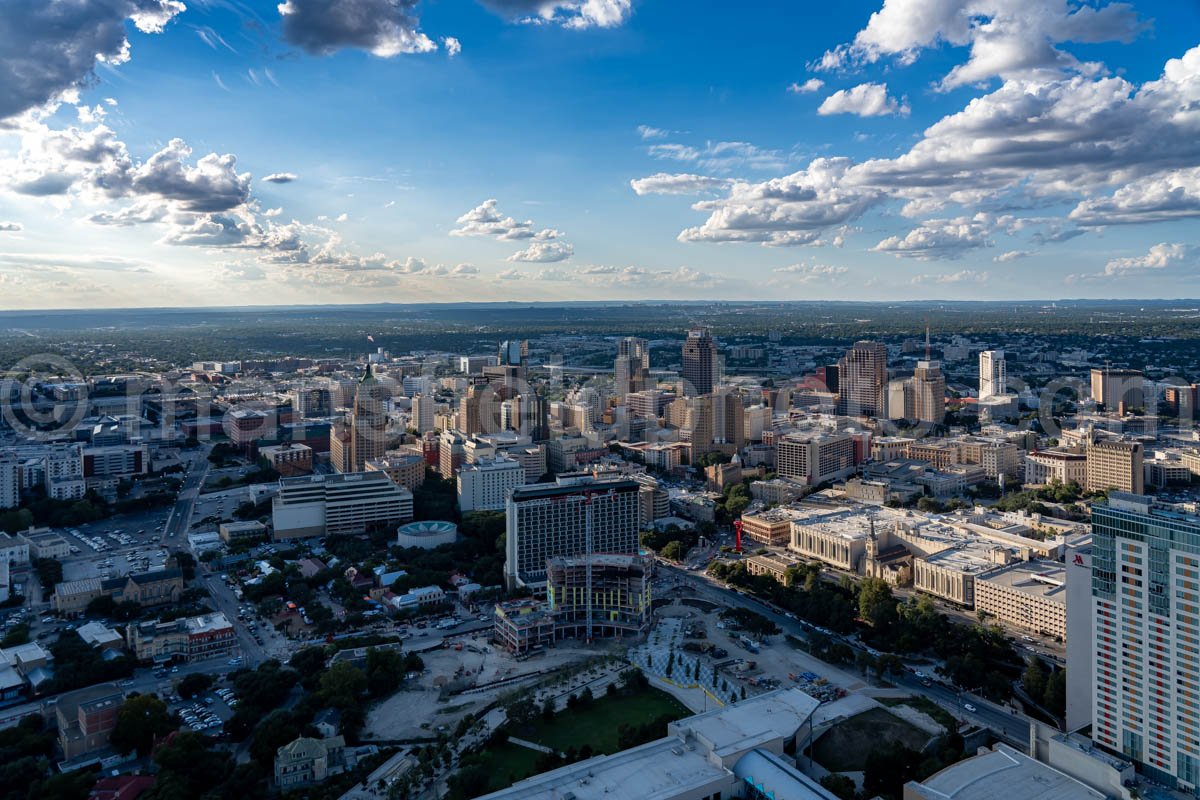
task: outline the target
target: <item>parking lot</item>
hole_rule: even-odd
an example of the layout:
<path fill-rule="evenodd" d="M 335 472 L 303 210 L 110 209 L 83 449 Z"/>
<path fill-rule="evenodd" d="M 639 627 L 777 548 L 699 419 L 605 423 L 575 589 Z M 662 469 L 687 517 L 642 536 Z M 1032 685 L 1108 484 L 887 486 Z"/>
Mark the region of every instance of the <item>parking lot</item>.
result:
<path fill-rule="evenodd" d="M 63 531 L 71 547 L 71 556 L 62 561 L 64 580 L 69 581 L 91 578 L 106 578 L 163 568 L 169 555 L 169 545 L 164 545 L 161 540 L 167 517 L 167 511 L 139 515 L 124 515 L 118 519 L 83 525 Z"/>
<path fill-rule="evenodd" d="M 161 692 L 167 701 L 169 710 L 178 713 L 183 724 L 194 731 L 215 736 L 220 734 L 226 721 L 232 716 L 239 702 L 233 689 L 227 686 L 216 686 L 191 698 L 182 698 L 177 691 L 178 685 L 183 676 L 177 667 L 159 668 L 154 671 L 154 676 L 166 684 L 167 690 Z M 231 670 L 241 664 L 241 659 L 230 659 L 229 663 Z"/>

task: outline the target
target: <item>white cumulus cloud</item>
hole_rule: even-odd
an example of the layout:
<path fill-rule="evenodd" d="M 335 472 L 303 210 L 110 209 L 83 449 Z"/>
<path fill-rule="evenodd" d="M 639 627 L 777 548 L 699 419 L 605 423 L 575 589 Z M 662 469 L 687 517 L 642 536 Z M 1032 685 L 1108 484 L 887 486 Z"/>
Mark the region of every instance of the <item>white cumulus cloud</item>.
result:
<path fill-rule="evenodd" d="M 847 90 L 840 90 L 826 98 L 818 108 L 818 115 L 850 114 L 862 117 L 891 116 L 907 116 L 911 111 L 907 104 L 888 95 L 886 85 L 878 83 L 864 83 Z"/>
<path fill-rule="evenodd" d="M 732 183 L 731 179 L 684 173 L 657 173 L 646 177 L 631 180 L 630 184 L 635 193 L 639 195 L 659 194 L 674 195 L 690 195 L 707 193 L 726 188 Z"/>
<path fill-rule="evenodd" d="M 802 83 L 794 82 L 788 86 L 788 92 L 799 94 L 803 94 L 814 93 L 821 90 L 825 85 L 823 80 L 816 78 L 810 78 Z"/>
<path fill-rule="evenodd" d="M 549 242 L 535 241 L 527 248 L 511 255 L 506 260 L 510 262 L 536 262 L 543 263 L 563 261 L 571 257 L 574 252 L 572 245 L 563 242 L 547 241 Z"/>

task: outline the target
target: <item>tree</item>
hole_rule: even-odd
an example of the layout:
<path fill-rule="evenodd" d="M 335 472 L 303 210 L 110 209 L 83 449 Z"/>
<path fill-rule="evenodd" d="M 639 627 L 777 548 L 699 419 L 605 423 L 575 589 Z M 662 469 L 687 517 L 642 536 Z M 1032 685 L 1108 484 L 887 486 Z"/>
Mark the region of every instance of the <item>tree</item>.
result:
<path fill-rule="evenodd" d="M 30 628 L 28 624 L 20 623 L 10 628 L 0 641 L 0 648 L 7 648 L 25 644 L 30 641 Z"/>
<path fill-rule="evenodd" d="M 96 782 L 97 773 L 89 769 L 83 769 L 54 775 L 47 778 L 35 787 L 31 788 L 29 796 L 36 797 L 40 800 L 82 800 L 88 797 L 90 791 Z"/>
<path fill-rule="evenodd" d="M 368 687 L 367 676 L 361 669 L 347 662 L 340 662 L 333 665 L 321 676 L 319 694 L 325 704 L 343 711 L 359 707 Z"/>
<path fill-rule="evenodd" d="M 463 765 L 456 774 L 450 778 L 449 783 L 452 797 L 461 798 L 473 798 L 487 793 L 490 787 L 490 780 L 491 774 L 487 768 L 477 763 Z"/>
<path fill-rule="evenodd" d="M 671 540 L 662 548 L 661 555 L 666 559 L 677 562 L 681 562 L 686 555 L 683 546 L 679 540 Z"/>
<path fill-rule="evenodd" d="M 1057 669 L 1047 678 L 1042 700 L 1043 707 L 1060 718 L 1065 714 L 1066 692 L 1066 669 Z"/>
<path fill-rule="evenodd" d="M 297 738 L 301 732 L 301 728 L 290 713 L 286 711 L 275 711 L 262 720 L 254 730 L 249 749 L 251 756 L 257 763 L 264 764 L 272 763 L 278 749 Z"/>
<path fill-rule="evenodd" d="M 821 778 L 820 785 L 842 800 L 855 800 L 857 793 L 857 788 L 853 780 L 847 776 L 836 773 L 830 773 Z"/>
<path fill-rule="evenodd" d="M 171 554 L 176 566 L 181 570 L 184 580 L 192 580 L 195 576 L 196 560 L 192 554 L 184 551 L 176 551 Z"/>
<path fill-rule="evenodd" d="M 195 732 L 185 731 L 174 736 L 155 751 L 154 760 L 159 769 L 154 786 L 147 793 L 142 795 L 142 800 L 198 800 L 234 773 L 232 757 L 226 753 L 211 750 L 207 738 Z"/>
<path fill-rule="evenodd" d="M 55 559 L 47 558 L 36 558 L 33 564 L 34 568 L 38 575 L 39 582 L 45 591 L 51 591 L 56 584 L 62 582 L 63 578 L 63 570 L 61 562 Z"/>
<path fill-rule="evenodd" d="M 878 746 L 871 750 L 866 759 L 864 767 L 863 786 L 864 796 L 871 797 L 878 795 L 898 800 L 901 796 L 904 784 L 919 777 L 918 771 L 922 760 L 920 753 L 898 742 L 893 742 L 888 744 Z"/>
<path fill-rule="evenodd" d="M 874 627 L 879 628 L 892 622 L 897 618 L 897 603 L 887 582 L 878 578 L 868 577 L 863 579 L 859 586 L 859 616 Z"/>
<path fill-rule="evenodd" d="M 400 652 L 394 649 L 387 649 L 370 647 L 367 651 L 366 669 L 368 690 L 372 697 L 380 698 L 389 695 L 397 690 L 404 678 L 405 672 L 405 664 L 404 659 Z"/>
<path fill-rule="evenodd" d="M 111 735 L 111 742 L 117 753 L 127 753 L 136 751 L 139 756 L 144 756 L 149 753 L 154 744 L 155 740 L 176 729 L 176 725 L 168 711 L 165 703 L 154 695 L 136 695 L 126 699 L 118 711 Z"/>
<path fill-rule="evenodd" d="M 317 646 L 304 648 L 294 653 L 288 663 L 295 670 L 305 677 L 311 676 L 315 677 L 325 668 L 326 654 L 324 647 Z"/>
<path fill-rule="evenodd" d="M 1045 669 L 1040 659 L 1034 655 L 1027 659 L 1027 665 L 1022 676 L 1022 687 L 1026 694 L 1036 702 L 1041 702 L 1046 690 L 1047 678 Z"/>
<path fill-rule="evenodd" d="M 202 694 L 210 688 L 211 688 L 214 682 L 212 676 L 206 673 L 190 673 L 183 678 L 178 685 L 177 689 L 179 696 L 186 699 L 190 699 Z"/>

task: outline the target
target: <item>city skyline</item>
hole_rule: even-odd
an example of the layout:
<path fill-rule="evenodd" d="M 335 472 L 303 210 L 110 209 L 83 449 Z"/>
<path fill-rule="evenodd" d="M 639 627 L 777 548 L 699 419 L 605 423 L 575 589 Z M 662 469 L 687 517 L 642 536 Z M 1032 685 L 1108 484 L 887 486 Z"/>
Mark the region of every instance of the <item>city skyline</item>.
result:
<path fill-rule="evenodd" d="M 802 14 L 779 9 L 733 14 L 716 5 L 694 4 L 685 18 L 664 4 L 626 0 L 344 0 L 340 3 L 145 0 L 46 4 L 19 0 L 0 26 L 0 309 L 451 301 L 1155 298 L 1193 295 L 1200 254 L 1190 230 L 1200 212 L 1200 41 L 1200 8 L 1175 3 L 865 0 Z"/>

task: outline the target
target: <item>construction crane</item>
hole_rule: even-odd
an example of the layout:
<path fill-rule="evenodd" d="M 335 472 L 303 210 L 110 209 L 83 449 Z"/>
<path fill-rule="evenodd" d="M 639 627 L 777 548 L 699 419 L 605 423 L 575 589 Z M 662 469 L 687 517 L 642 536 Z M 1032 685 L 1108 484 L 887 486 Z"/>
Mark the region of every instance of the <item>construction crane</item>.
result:
<path fill-rule="evenodd" d="M 593 493 L 589 491 L 584 493 L 585 515 L 585 579 L 586 613 L 587 617 L 586 626 L 586 642 L 590 644 L 593 640 L 593 591 L 592 586 L 593 580 L 592 565 L 593 543 L 593 508 L 592 503 Z"/>

